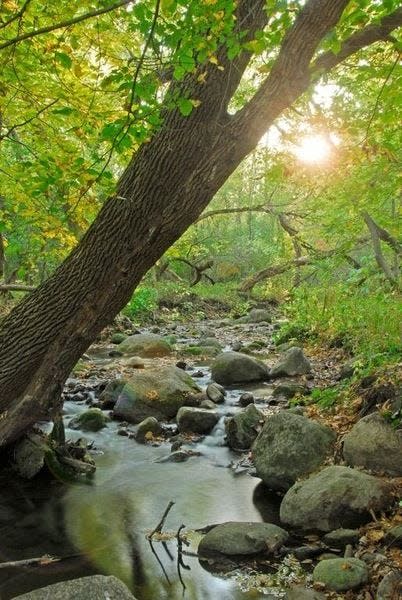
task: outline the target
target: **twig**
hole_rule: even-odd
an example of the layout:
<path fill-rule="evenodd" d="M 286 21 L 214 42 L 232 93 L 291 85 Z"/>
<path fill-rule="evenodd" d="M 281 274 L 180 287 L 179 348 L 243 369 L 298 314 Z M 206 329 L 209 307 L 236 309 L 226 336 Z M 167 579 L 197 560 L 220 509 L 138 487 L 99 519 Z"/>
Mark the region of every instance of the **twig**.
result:
<path fill-rule="evenodd" d="M 153 546 L 151 539 L 150 540 L 148 536 L 148 539 L 151 549 L 152 552 L 156 558 L 158 563 L 160 566 L 167 581 L 170 586 L 171 584 L 168 575 L 165 569 L 163 564 Z"/>
<path fill-rule="evenodd" d="M 150 540 L 151 540 L 155 533 L 161 533 L 163 527 L 167 517 L 171 509 L 175 503 L 176 502 L 170 501 L 167 507 L 164 512 L 162 517 L 160 521 L 153 531 L 146 537 Z"/>
<path fill-rule="evenodd" d="M 176 535 L 177 541 L 178 550 L 177 561 L 177 570 L 180 582 L 183 588 L 183 595 L 187 587 L 186 586 L 181 575 L 181 568 L 184 568 L 186 570 L 190 570 L 190 566 L 184 564 L 182 556 L 183 551 L 182 550 L 182 541 L 180 535 L 180 533 L 185 526 L 183 523 L 179 528 Z"/>
<path fill-rule="evenodd" d="M 27 567 L 33 565 L 45 566 L 57 562 L 67 559 L 74 558 L 82 556 L 81 554 L 75 554 L 62 557 L 53 557 L 48 555 L 44 555 L 40 557 L 15 561 L 12 561 L 0 563 L 0 569 L 14 568 Z"/>

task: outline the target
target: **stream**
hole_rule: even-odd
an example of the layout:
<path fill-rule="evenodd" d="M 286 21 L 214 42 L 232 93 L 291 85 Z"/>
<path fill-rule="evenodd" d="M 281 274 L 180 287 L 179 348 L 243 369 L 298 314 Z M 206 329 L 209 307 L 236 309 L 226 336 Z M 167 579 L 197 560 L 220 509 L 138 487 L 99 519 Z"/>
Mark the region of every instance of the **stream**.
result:
<path fill-rule="evenodd" d="M 0 497 L 1 561 L 19 560 L 47 555 L 71 557 L 53 565 L 1 570 L 0 599 L 7 600 L 32 589 L 60 581 L 102 572 L 115 574 L 129 584 L 137 600 L 209 600 L 216 597 L 222 600 L 280 597 L 280 591 L 250 589 L 243 585 L 237 569 L 225 574 L 215 574 L 194 555 L 201 535 L 193 530 L 225 521 L 262 521 L 278 523 L 279 497 L 265 489 L 242 462 L 248 454 L 232 452 L 224 443 L 224 418 L 240 409 L 237 398 L 245 391 L 251 391 L 260 402 L 271 395 L 272 387 L 268 384 L 260 384 L 227 390 L 225 402 L 217 407 L 221 417 L 211 434 L 183 445 L 182 449 L 196 452 L 184 463 L 169 462 L 170 442 L 139 444 L 134 439 L 117 434 L 121 426 L 117 421 L 111 421 L 106 428 L 95 434 L 69 429 L 67 425 L 73 416 L 88 408 L 84 402 L 66 401 L 64 407 L 67 438 L 75 440 L 82 437 L 92 442 L 97 469 L 93 485 L 74 485 L 67 487 L 38 475 L 34 481 L 2 480 Z M 166 539 L 149 542 L 146 535 L 156 527 L 170 501 L 175 503 L 167 517 L 163 531 L 167 532 Z M 182 562 L 178 560 L 176 532 L 182 524 L 190 531 Z M 108 368 L 114 363 L 105 350 L 95 350 L 90 355 L 95 367 Z M 209 366 L 191 359 L 193 369 L 202 369 L 203 376 L 197 379 L 197 384 L 204 389 L 210 380 Z M 258 336 L 272 333 L 271 326 L 258 327 Z M 244 336 L 255 335 L 255 330 L 244 328 Z M 236 331 L 226 330 L 224 334 L 230 339 Z M 184 336 L 178 342 L 188 343 L 189 338 Z"/>

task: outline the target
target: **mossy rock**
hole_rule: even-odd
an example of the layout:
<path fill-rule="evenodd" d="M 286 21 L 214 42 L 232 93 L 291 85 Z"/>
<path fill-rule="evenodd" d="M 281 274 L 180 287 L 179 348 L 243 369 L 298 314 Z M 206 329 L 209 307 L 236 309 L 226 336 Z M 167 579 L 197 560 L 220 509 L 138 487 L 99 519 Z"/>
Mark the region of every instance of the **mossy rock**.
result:
<path fill-rule="evenodd" d="M 113 344 L 119 344 L 123 342 L 128 336 L 125 334 L 120 332 L 116 332 L 111 336 L 110 341 Z"/>
<path fill-rule="evenodd" d="M 167 356 L 172 353 L 172 347 L 166 339 L 156 334 L 137 334 L 128 337 L 121 343 L 119 344 L 118 349 L 122 354 L 130 356 L 138 356 L 151 358 Z"/>
<path fill-rule="evenodd" d="M 84 412 L 79 415 L 75 416 L 69 423 L 69 427 L 72 429 L 78 429 L 86 431 L 96 432 L 107 426 L 109 419 L 100 409 L 96 408 L 90 408 Z"/>
<path fill-rule="evenodd" d="M 318 563 L 313 572 L 313 578 L 315 582 L 324 584 L 327 589 L 338 592 L 344 592 L 358 588 L 365 584 L 368 580 L 368 572 L 367 565 L 362 561 L 356 558 L 335 558 L 322 561 Z"/>

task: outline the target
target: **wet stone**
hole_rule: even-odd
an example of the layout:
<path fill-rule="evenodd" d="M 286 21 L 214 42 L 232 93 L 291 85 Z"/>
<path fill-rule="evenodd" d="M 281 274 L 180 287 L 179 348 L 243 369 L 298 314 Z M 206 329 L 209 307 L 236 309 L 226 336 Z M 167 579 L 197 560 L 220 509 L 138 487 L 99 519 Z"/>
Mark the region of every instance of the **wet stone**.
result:
<path fill-rule="evenodd" d="M 315 582 L 323 583 L 327 589 L 338 592 L 344 592 L 350 590 L 359 588 L 368 581 L 368 570 L 366 564 L 362 561 L 356 558 L 333 558 L 335 559 L 324 560 L 318 563 L 313 572 L 313 578 Z"/>

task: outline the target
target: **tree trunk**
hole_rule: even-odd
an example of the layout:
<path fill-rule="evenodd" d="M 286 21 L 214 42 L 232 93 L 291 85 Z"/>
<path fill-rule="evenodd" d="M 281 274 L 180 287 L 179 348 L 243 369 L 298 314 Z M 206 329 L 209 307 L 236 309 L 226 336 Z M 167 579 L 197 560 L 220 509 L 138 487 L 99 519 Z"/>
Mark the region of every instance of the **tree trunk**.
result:
<path fill-rule="evenodd" d="M 4 320 L 0 332 L 0 446 L 10 443 L 37 420 L 59 412 L 61 388 L 75 363 L 100 332 L 129 300 L 135 287 L 148 270 L 197 218 L 217 191 L 246 155 L 253 149 L 272 122 L 308 88 L 312 75 L 311 62 L 319 42 L 337 23 L 349 0 L 309 0 L 286 35 L 272 71 L 250 102 L 235 115 L 230 116 L 226 110 L 251 56 L 246 51 L 230 62 L 223 47 L 218 54 L 219 65 L 201 66 L 195 75 L 189 75 L 182 84 L 172 83 L 171 94 L 186 92 L 201 103 L 187 118 L 177 110 L 166 111 L 161 129 L 135 155 L 119 181 L 116 194 L 109 199 L 79 244 L 48 280 L 26 297 Z M 265 0 L 239 0 L 237 26 L 247 33 L 245 39 L 254 39 L 254 33 L 266 25 Z M 207 69 L 206 84 L 197 78 Z"/>

